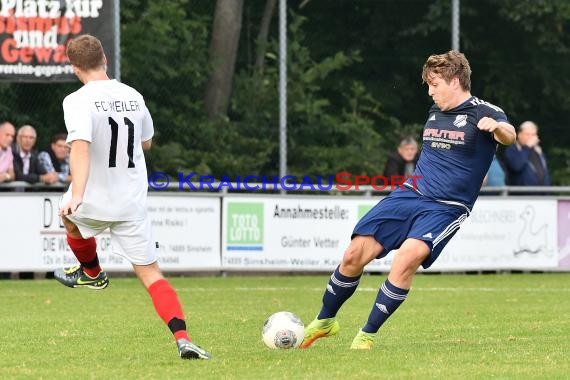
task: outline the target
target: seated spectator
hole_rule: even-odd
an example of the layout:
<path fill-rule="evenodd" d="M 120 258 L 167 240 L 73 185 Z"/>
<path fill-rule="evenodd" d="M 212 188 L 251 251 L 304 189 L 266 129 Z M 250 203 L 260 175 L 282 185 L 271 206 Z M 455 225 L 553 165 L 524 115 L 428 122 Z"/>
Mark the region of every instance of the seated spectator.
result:
<path fill-rule="evenodd" d="M 506 186 L 506 177 L 505 172 L 499 160 L 496 155 L 495 155 L 486 176 L 485 177 L 483 182 L 483 186 L 488 186 L 495 187 Z"/>
<path fill-rule="evenodd" d="M 66 141 L 67 135 L 63 133 L 61 134 L 57 134 L 52 138 L 50 146 L 46 150 L 39 153 L 38 157 L 40 164 L 45 172 L 48 173 L 56 172 L 58 177 L 59 182 L 67 184 L 71 182 L 69 162 L 69 147 Z"/>
<path fill-rule="evenodd" d="M 405 176 L 412 175 L 415 169 L 418 157 L 418 142 L 412 137 L 407 137 L 402 139 L 398 147 L 396 152 L 390 153 L 388 156 L 383 175 L 388 178 L 392 176 Z"/>
<path fill-rule="evenodd" d="M 18 129 L 16 140 L 16 144 L 12 147 L 15 176 L 15 181 L 24 181 L 32 184 L 40 182 L 46 184 L 52 184 L 58 182 L 58 176 L 56 172 L 46 173 L 40 164 L 38 158 L 38 153 L 33 149 L 36 139 L 36 131 L 32 126 L 26 125 Z"/>
<path fill-rule="evenodd" d="M 520 125 L 516 143 L 506 148 L 504 157 L 509 179 L 509 184 L 515 186 L 550 186 L 551 183 L 545 156 L 539 144 L 538 129 L 537 125 L 531 121 L 525 121 Z"/>
<path fill-rule="evenodd" d="M 0 124 L 0 183 L 10 182 L 10 181 L 14 180 L 15 176 L 13 165 L 13 156 L 12 152 L 11 145 L 13 141 L 15 133 L 15 128 L 10 122 L 6 121 Z"/>

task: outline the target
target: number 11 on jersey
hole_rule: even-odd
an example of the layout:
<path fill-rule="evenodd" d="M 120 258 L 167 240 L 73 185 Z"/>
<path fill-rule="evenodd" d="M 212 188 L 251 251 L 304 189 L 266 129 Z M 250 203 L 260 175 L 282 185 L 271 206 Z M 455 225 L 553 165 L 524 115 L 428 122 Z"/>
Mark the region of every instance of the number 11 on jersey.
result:
<path fill-rule="evenodd" d="M 112 134 L 110 147 L 109 154 L 109 167 L 116 167 L 117 144 L 119 125 L 113 118 L 109 117 L 108 119 Z M 134 168 L 135 166 L 133 159 L 134 143 L 134 125 L 130 119 L 124 116 L 124 122 L 128 129 L 127 153 L 129 160 L 128 164 L 128 168 Z"/>

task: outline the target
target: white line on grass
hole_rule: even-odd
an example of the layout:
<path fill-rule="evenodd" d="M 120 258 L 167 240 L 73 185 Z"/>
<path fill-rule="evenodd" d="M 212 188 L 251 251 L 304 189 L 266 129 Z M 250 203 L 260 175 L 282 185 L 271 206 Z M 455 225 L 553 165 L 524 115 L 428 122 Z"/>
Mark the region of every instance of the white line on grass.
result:
<path fill-rule="evenodd" d="M 455 288 L 447 287 L 436 287 L 426 288 L 418 287 L 411 290 L 418 291 L 428 291 L 436 292 L 440 291 L 447 292 L 463 292 L 467 291 L 482 292 L 513 292 L 517 291 L 532 292 L 570 292 L 570 288 L 550 288 L 546 287 L 542 288 L 518 288 L 514 287 L 510 288 L 497 288 L 487 287 L 465 288 L 459 287 Z M 378 291 L 375 288 L 374 291 Z"/>
<path fill-rule="evenodd" d="M 446 287 L 432 287 L 426 288 L 422 287 L 412 288 L 413 291 L 436 292 L 518 292 L 570 292 L 570 288 L 498 288 L 486 287 L 466 288 L 456 287 L 458 288 Z M 282 287 L 238 287 L 234 288 L 198 287 L 186 287 L 182 288 L 176 288 L 177 291 L 187 292 L 198 291 L 208 292 L 229 291 L 265 292 L 278 291 L 299 291 L 300 289 L 305 290 L 321 292 L 324 291 L 324 287 L 318 288 Z M 379 288 L 362 287 L 357 289 L 357 291 L 364 292 L 377 292 Z"/>

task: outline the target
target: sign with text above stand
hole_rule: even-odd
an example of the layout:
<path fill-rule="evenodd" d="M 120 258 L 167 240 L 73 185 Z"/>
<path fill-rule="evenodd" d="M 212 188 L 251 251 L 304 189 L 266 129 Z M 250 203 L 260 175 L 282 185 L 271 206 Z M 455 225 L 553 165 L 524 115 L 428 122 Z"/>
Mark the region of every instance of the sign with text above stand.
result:
<path fill-rule="evenodd" d="M 79 35 L 88 33 L 100 39 L 105 50 L 108 63 L 108 74 L 116 76 L 115 65 L 117 55 L 115 26 L 117 14 L 115 10 L 116 2 L 108 0 L 89 0 L 77 1 L 71 0 L 41 1 L 19 0 L 1 0 L 0 5 L 0 81 L 17 82 L 63 82 L 76 80 L 65 53 L 67 44 Z"/>

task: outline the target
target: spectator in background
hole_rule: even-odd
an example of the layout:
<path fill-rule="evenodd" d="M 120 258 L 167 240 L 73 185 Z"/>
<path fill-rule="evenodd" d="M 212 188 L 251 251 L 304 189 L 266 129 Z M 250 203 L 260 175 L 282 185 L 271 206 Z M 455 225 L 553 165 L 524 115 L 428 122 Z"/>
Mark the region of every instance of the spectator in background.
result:
<path fill-rule="evenodd" d="M 69 162 L 69 147 L 66 142 L 67 134 L 61 133 L 62 134 L 57 134 L 52 138 L 50 146 L 46 150 L 39 153 L 38 158 L 41 166 L 46 173 L 57 173 L 58 178 L 58 182 L 67 184 L 71 182 Z"/>
<path fill-rule="evenodd" d="M 383 175 L 387 178 L 394 176 L 405 176 L 412 175 L 415 169 L 418 157 L 418 142 L 412 137 L 405 137 L 400 142 L 396 152 L 390 153 L 385 166 Z"/>
<path fill-rule="evenodd" d="M 56 172 L 47 173 L 40 164 L 38 158 L 38 153 L 33 148 L 36 141 L 36 131 L 31 125 L 24 125 L 18 129 L 16 140 L 16 144 L 12 147 L 13 155 L 13 160 L 15 175 L 15 180 L 20 181 L 24 181 L 32 184 L 40 182 L 46 184 L 52 184 L 58 181 L 58 176 Z"/>
<path fill-rule="evenodd" d="M 13 156 L 11 147 L 15 134 L 15 128 L 10 122 L 6 121 L 0 124 L 0 183 L 8 182 L 14 180 L 15 176 L 13 164 Z"/>
<path fill-rule="evenodd" d="M 15 176 L 13 166 L 13 158 L 11 145 L 15 135 L 15 128 L 10 122 L 6 121 L 0 123 L 0 184 L 12 181 Z M 0 272 L 0 279 L 11 279 L 11 272 Z"/>
<path fill-rule="evenodd" d="M 545 157 L 543 151 L 539 145 L 538 128 L 534 122 L 530 121 L 525 121 L 520 126 L 518 131 L 516 144 L 509 146 L 505 151 L 505 162 L 508 172 L 509 184 L 515 186 L 550 186 L 551 182 Z"/>

